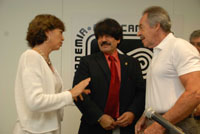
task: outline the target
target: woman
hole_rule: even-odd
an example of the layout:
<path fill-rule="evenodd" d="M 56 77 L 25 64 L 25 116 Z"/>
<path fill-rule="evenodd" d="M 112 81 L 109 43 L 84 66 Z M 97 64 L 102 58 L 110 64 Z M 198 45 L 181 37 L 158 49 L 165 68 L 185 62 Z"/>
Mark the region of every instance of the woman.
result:
<path fill-rule="evenodd" d="M 15 134 L 59 134 L 62 119 L 63 111 L 63 107 L 72 103 L 74 98 L 75 98 L 83 92 L 85 87 L 89 84 L 90 78 L 84 80 L 78 84 L 72 89 L 69 91 L 64 91 L 62 82 L 61 78 L 56 70 L 53 66 L 49 57 L 49 55 L 52 51 L 57 50 L 61 47 L 64 38 L 62 34 L 65 29 L 63 22 L 55 16 L 46 14 L 42 14 L 37 16 L 30 22 L 26 38 L 28 42 L 28 45 L 33 49 L 26 50 L 21 56 L 19 62 L 16 79 L 15 88 L 15 98 L 17 111 L 18 115 L 18 119 L 15 126 L 14 133 Z"/>

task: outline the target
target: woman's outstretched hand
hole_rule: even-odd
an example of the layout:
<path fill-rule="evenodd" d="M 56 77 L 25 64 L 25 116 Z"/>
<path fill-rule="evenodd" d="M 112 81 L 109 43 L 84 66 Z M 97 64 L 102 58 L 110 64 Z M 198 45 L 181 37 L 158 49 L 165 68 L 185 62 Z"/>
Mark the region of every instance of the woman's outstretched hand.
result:
<path fill-rule="evenodd" d="M 74 89 L 73 87 L 70 91 L 74 100 L 77 101 L 77 99 L 78 95 L 80 99 L 83 100 L 83 98 L 82 93 L 87 94 L 89 94 L 91 91 L 89 89 L 85 89 L 89 83 L 91 79 L 92 78 L 87 78 L 83 80 L 76 85 L 75 84 Z"/>

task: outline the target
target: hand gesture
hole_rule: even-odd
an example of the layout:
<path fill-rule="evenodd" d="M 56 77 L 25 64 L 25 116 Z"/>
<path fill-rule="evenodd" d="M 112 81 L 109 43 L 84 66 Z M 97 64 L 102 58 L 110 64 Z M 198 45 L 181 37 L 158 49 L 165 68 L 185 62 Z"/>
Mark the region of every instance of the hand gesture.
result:
<path fill-rule="evenodd" d="M 86 88 L 86 87 L 89 83 L 91 79 L 89 78 L 86 79 L 80 82 L 76 85 L 75 84 L 74 89 L 73 87 L 70 91 L 72 95 L 72 97 L 76 100 L 77 100 L 77 96 L 79 96 L 82 101 L 83 99 L 83 98 L 81 94 L 82 93 L 89 94 L 90 92 L 90 90 L 84 88 Z"/>

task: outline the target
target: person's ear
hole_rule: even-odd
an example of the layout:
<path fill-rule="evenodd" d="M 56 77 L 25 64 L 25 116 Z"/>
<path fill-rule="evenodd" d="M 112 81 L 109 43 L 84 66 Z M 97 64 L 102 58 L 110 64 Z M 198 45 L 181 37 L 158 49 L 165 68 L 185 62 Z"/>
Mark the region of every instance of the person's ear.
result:
<path fill-rule="evenodd" d="M 158 23 L 154 26 L 157 31 L 161 28 L 161 27 L 160 23 Z"/>
<path fill-rule="evenodd" d="M 117 39 L 117 44 L 121 43 L 120 42 L 120 38 L 118 41 Z"/>
<path fill-rule="evenodd" d="M 46 31 L 45 34 L 47 37 L 47 38 L 50 37 L 50 31 Z"/>
<path fill-rule="evenodd" d="M 47 38 L 46 41 L 46 43 L 49 42 L 50 38 L 51 40 L 51 31 L 46 31 L 45 34 Z"/>

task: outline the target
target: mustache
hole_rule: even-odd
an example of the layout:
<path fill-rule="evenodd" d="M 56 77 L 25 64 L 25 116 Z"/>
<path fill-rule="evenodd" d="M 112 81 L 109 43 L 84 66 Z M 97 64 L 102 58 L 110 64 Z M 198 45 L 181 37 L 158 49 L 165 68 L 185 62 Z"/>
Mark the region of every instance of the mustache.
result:
<path fill-rule="evenodd" d="M 111 45 L 111 43 L 106 41 L 104 41 L 100 44 L 101 46 L 106 45 Z"/>

